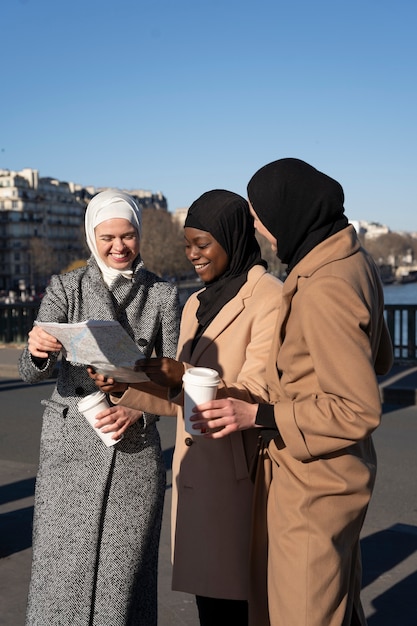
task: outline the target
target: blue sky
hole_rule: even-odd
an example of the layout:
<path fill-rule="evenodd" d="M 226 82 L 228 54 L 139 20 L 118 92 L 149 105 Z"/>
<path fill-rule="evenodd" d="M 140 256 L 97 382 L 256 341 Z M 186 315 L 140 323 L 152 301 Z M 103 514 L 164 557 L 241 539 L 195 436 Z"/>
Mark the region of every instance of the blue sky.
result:
<path fill-rule="evenodd" d="M 246 184 L 257 168 L 281 157 L 300 157 L 339 181 L 344 188 L 348 218 L 382 222 L 394 230 L 417 231 L 417 4 L 415 0 L 122 0 L 3 0 L 1 13 L 0 146 L 0 168 L 18 170 L 27 167 L 38 169 L 41 175 L 88 185 L 159 190 L 167 197 L 170 210 L 187 206 L 204 191 L 217 187 L 230 189 L 246 196 Z"/>

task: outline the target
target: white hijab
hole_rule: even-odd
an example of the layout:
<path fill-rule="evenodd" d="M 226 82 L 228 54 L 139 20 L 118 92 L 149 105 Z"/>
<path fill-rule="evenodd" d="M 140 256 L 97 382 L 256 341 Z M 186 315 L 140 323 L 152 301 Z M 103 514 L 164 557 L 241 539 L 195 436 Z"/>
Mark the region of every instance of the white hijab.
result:
<path fill-rule="evenodd" d="M 85 225 L 86 239 L 88 246 L 96 261 L 101 271 L 105 283 L 110 287 L 111 284 L 120 274 L 131 280 L 133 273 L 132 269 L 120 271 L 110 267 L 100 258 L 97 249 L 95 235 L 95 227 L 104 221 L 114 218 L 122 218 L 127 220 L 137 229 L 140 239 L 142 227 L 142 217 L 141 210 L 130 195 L 115 189 L 110 189 L 99 193 L 91 199 L 87 207 L 85 215 Z"/>

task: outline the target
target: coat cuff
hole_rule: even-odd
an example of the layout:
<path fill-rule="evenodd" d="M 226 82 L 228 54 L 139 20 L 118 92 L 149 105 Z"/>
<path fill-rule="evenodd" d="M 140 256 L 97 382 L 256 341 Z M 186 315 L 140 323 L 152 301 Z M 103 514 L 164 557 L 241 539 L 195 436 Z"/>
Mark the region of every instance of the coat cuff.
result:
<path fill-rule="evenodd" d="M 255 424 L 262 427 L 261 436 L 265 443 L 267 443 L 276 438 L 281 436 L 278 427 L 276 423 L 274 409 L 274 405 L 266 404 L 259 404 L 255 420 Z"/>
<path fill-rule="evenodd" d="M 278 431 L 278 428 L 275 419 L 274 409 L 274 405 L 266 404 L 259 404 L 255 420 L 256 425 L 264 427 Z"/>

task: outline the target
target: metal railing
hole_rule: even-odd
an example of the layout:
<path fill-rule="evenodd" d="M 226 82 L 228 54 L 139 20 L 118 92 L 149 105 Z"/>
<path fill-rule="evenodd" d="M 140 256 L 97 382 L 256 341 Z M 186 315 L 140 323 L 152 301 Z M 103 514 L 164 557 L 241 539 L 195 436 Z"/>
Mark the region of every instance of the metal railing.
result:
<path fill-rule="evenodd" d="M 417 305 L 385 305 L 385 313 L 387 322 L 393 345 L 395 363 L 417 363 L 417 338 L 416 331 Z"/>
<path fill-rule="evenodd" d="M 385 305 L 385 314 L 393 345 L 395 362 L 400 363 L 417 363 L 417 305 Z M 0 343 L 26 343 L 27 335 L 31 328 L 36 317 L 40 302 L 26 302 L 22 303 L 6 304 L 0 303 Z"/>
<path fill-rule="evenodd" d="M 39 307 L 39 302 L 21 302 L 17 303 L 9 304 L 0 303 L 0 343 L 23 343 L 27 341 L 27 335 L 33 325 L 33 323 L 36 318 Z"/>

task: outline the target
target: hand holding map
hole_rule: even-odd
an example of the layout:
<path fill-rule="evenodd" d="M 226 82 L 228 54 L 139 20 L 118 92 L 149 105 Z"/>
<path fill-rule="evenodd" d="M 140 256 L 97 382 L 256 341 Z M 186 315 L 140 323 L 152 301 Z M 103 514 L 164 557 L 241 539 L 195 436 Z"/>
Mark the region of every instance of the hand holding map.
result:
<path fill-rule="evenodd" d="M 92 366 L 99 373 L 112 378 L 119 382 L 129 383 L 150 381 L 144 372 L 134 372 L 135 362 L 145 357 L 135 343 L 118 322 L 114 320 L 87 320 L 82 322 L 69 324 L 65 323 L 43 322 L 36 321 L 35 324 L 58 339 L 63 345 L 63 354 L 68 361 Z"/>

